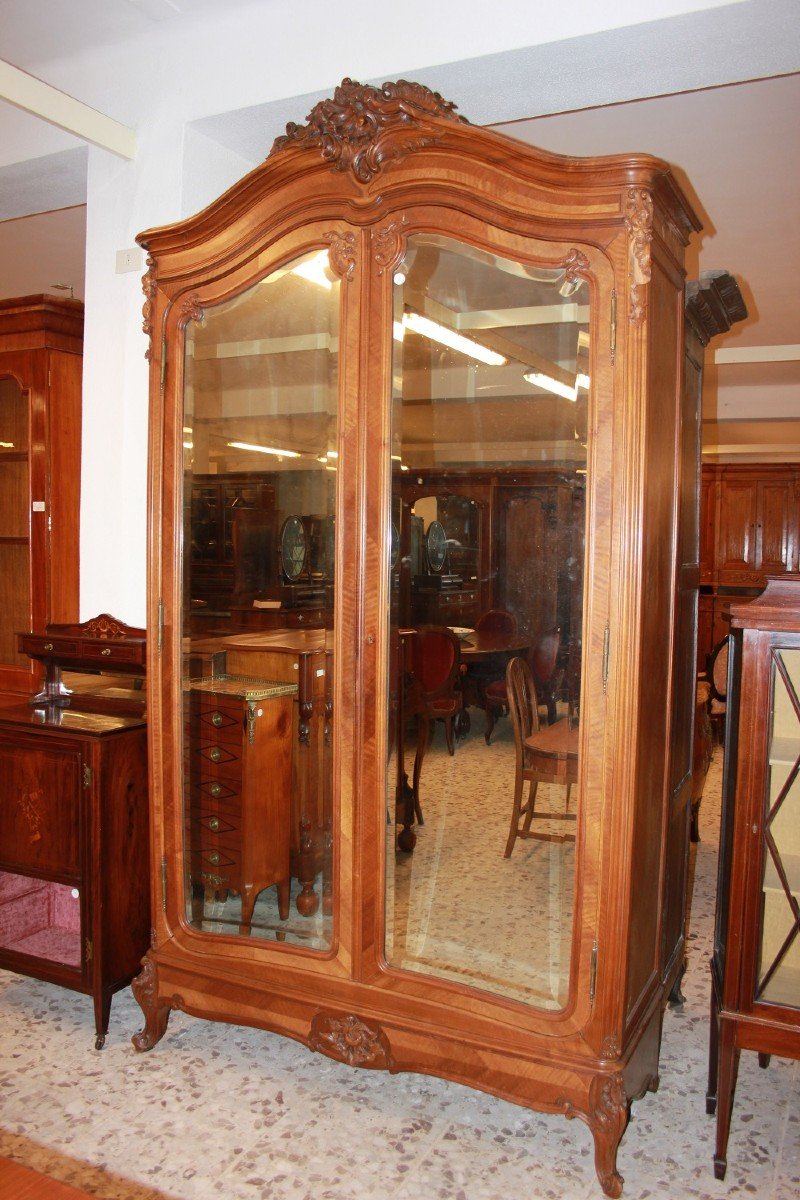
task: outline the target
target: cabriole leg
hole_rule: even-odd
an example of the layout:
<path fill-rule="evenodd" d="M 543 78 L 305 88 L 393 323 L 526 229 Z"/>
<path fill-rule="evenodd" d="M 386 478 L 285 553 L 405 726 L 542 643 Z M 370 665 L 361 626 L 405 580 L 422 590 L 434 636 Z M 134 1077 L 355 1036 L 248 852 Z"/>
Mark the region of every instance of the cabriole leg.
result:
<path fill-rule="evenodd" d="M 159 1000 L 157 972 L 155 964 L 148 954 L 142 961 L 143 965 L 142 972 L 130 983 L 133 993 L 145 1016 L 145 1028 L 131 1039 L 133 1044 L 139 1052 L 151 1049 L 163 1036 L 166 1030 L 172 1004 Z"/>

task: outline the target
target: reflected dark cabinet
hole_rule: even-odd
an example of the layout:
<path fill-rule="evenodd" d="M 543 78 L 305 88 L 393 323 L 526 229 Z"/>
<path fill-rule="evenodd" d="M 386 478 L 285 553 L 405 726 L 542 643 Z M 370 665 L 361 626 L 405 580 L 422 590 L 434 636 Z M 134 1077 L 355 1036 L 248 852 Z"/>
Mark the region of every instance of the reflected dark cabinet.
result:
<path fill-rule="evenodd" d="M 757 1051 L 761 1065 L 767 1067 L 770 1054 L 800 1059 L 800 574 L 768 578 L 765 591 L 750 603 L 732 607 L 723 800 L 714 949 L 712 960 L 711 1036 L 707 1111 L 718 1115 L 714 1167 L 717 1179 L 724 1179 L 738 1060 L 741 1050 Z"/>
<path fill-rule="evenodd" d="M 352 1067 L 442 1075 L 539 1110 L 579 1118 L 592 1130 L 598 1178 L 609 1197 L 621 1194 L 616 1152 L 634 1100 L 656 1087 L 663 1011 L 683 963 L 684 874 L 668 867 L 687 850 L 695 680 L 673 654 L 678 613 L 676 495 L 696 494 L 699 410 L 682 392 L 684 252 L 698 222 L 667 164 L 646 155 L 577 159 L 554 156 L 463 120 L 451 104 L 421 85 L 400 81 L 376 89 L 347 80 L 300 125 L 291 125 L 262 165 L 197 217 L 146 232 L 145 326 L 150 335 L 152 477 L 171 481 L 151 496 L 149 620 L 164 636 L 149 648 L 154 939 L 134 988 L 145 1018 L 135 1046 L 147 1051 L 165 1035 L 171 1009 L 271 1028 Z M 514 732 L 505 721 L 490 744 L 474 729 L 451 758 L 435 739 L 425 751 L 416 834 L 400 847 L 396 828 L 409 813 L 405 755 L 416 729 L 405 717 L 411 670 L 432 714 L 462 698 L 438 693 L 423 657 L 413 655 L 415 578 L 435 596 L 440 621 L 449 591 L 471 597 L 462 615 L 507 602 L 526 629 L 508 649 L 526 652 L 538 624 L 570 623 L 570 704 L 554 714 L 573 726 L 575 839 L 544 837 L 504 859 L 516 772 Z M 194 627 L 180 548 L 193 542 L 191 494 L 214 472 L 220 483 L 268 452 L 279 517 L 315 515 L 308 539 L 326 547 L 321 629 L 291 630 L 288 611 L 271 613 L 281 628 L 243 633 L 224 618 L 205 636 Z M 242 877 L 231 876 L 219 893 L 201 886 L 206 833 L 195 852 L 186 785 L 198 736 L 197 690 L 234 675 L 257 691 L 295 682 L 291 737 L 272 746 L 290 767 L 267 805 L 267 771 L 255 772 L 248 839 L 258 851 L 289 838 L 289 907 L 267 883 L 248 921 L 240 921 Z M 480 658 L 482 647 L 439 637 L 438 673 L 453 681 L 453 656 Z M 671 707 L 646 703 L 652 695 L 671 695 Z M 181 450 L 185 428 L 204 432 Z M 534 907 L 541 935 L 529 936 Z"/>

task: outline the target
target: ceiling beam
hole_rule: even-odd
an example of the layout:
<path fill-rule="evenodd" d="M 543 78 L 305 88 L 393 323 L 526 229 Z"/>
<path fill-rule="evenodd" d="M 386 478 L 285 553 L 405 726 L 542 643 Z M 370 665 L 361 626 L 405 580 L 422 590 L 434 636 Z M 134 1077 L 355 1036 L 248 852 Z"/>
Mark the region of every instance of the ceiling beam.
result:
<path fill-rule="evenodd" d="M 0 59 L 0 97 L 21 110 L 28 112 L 89 143 L 126 159 L 134 159 L 136 151 L 136 136 L 133 130 L 10 64 Z"/>

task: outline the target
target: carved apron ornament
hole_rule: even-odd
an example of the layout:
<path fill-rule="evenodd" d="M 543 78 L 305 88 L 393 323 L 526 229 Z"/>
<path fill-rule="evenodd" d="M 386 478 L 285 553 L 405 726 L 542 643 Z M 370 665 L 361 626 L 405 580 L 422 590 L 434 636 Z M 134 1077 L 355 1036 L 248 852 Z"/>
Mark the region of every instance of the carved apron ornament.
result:
<path fill-rule="evenodd" d="M 323 157 L 331 162 L 336 170 L 345 171 L 351 169 L 359 182 L 368 183 L 389 159 L 400 157 L 412 150 L 437 143 L 436 137 L 429 132 L 423 134 L 418 127 L 418 114 L 467 123 L 464 118 L 456 114 L 456 106 L 424 86 L 403 80 L 378 87 L 364 85 L 347 78 L 335 90 L 333 98 L 319 102 L 308 116 L 306 126 L 288 123 L 286 134 L 276 139 L 270 154 L 278 153 L 292 146 L 302 149 L 319 147 Z"/>
<path fill-rule="evenodd" d="M 309 1044 L 312 1049 L 352 1066 L 367 1067 L 392 1070 L 393 1062 L 387 1037 L 379 1026 L 370 1026 L 353 1014 L 338 1016 L 332 1014 L 318 1013 L 312 1021 Z"/>

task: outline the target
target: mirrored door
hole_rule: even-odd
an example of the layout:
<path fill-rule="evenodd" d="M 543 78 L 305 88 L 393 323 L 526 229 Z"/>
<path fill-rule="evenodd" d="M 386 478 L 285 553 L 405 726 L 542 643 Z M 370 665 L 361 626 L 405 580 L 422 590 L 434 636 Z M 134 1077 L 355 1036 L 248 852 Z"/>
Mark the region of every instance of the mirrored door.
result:
<path fill-rule="evenodd" d="M 561 262 L 527 265 L 440 235 L 415 234 L 394 277 L 391 516 L 399 549 L 391 568 L 385 957 L 392 967 L 449 980 L 550 1010 L 563 1009 L 569 993 L 573 952 L 576 841 L 581 823 L 580 740 L 588 413 L 591 405 L 590 291 L 584 257 L 576 252 Z"/>
<path fill-rule="evenodd" d="M 184 852 L 187 921 L 203 933 L 261 939 L 323 951 L 332 945 L 332 777 L 334 576 L 333 535 L 336 517 L 339 284 L 325 250 L 302 255 L 230 299 L 191 310 L 185 333 L 183 591 L 183 735 Z"/>

